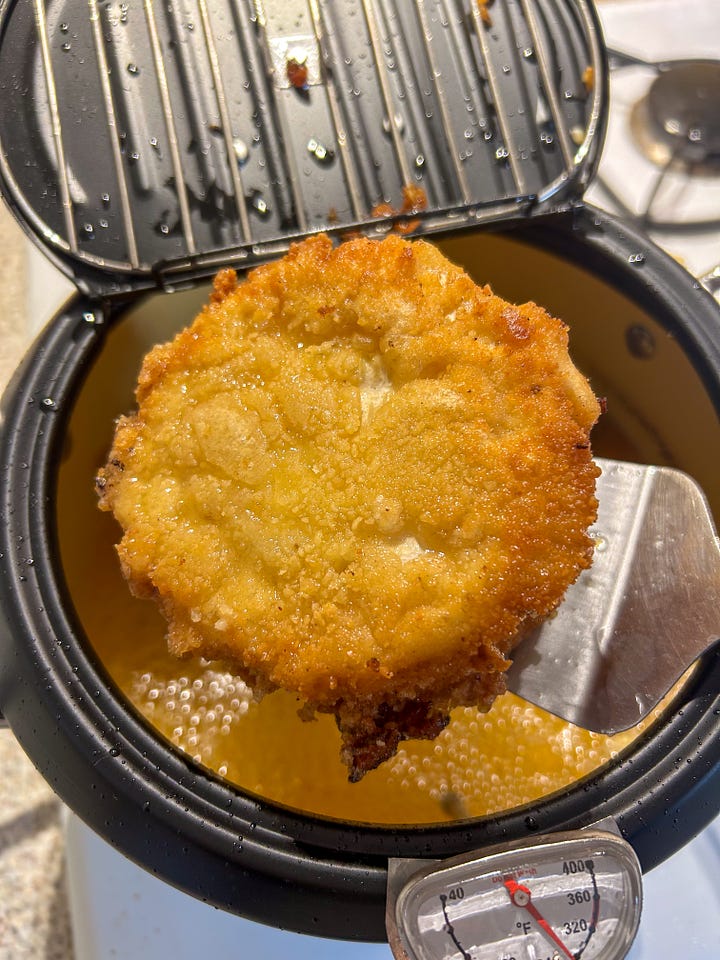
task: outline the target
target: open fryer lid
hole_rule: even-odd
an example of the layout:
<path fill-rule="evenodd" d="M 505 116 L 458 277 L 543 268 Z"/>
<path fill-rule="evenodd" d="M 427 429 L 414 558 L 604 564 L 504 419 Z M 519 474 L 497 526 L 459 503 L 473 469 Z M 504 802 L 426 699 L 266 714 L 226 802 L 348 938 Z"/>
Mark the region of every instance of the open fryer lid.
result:
<path fill-rule="evenodd" d="M 26 229 L 81 288 L 97 296 L 192 282 L 224 265 L 249 266 L 284 253 L 292 241 L 321 230 L 379 236 L 392 229 L 417 235 L 559 210 L 581 196 L 598 159 L 607 92 L 605 64 L 596 15 L 588 0 L 175 0 L 110 0 L 8 0 L 0 6 L 0 172 L 2 191 Z"/>

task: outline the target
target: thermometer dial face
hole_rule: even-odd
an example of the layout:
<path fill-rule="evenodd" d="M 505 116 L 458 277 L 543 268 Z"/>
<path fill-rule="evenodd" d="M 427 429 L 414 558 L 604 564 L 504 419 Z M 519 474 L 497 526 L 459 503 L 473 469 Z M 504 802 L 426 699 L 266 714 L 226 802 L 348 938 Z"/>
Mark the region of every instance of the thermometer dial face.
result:
<path fill-rule="evenodd" d="M 632 848 L 618 836 L 598 830 L 547 836 L 530 845 L 515 845 L 484 855 L 470 855 L 430 866 L 409 878 L 396 901 L 395 916 L 399 941 L 409 960 L 605 960 L 619 960 L 626 955 L 637 931 L 642 901 L 640 868 Z"/>

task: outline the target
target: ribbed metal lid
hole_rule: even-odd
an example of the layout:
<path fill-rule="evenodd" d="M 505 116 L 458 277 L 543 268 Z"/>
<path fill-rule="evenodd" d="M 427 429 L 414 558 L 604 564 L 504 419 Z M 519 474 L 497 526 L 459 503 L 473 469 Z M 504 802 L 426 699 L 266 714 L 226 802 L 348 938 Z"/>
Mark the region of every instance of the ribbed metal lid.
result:
<path fill-rule="evenodd" d="M 243 267 L 283 253 L 293 240 L 319 230 L 380 235 L 390 229 L 418 235 L 556 210 L 581 196 L 599 153 L 606 95 L 604 57 L 594 10 L 586 0 L 169 0 L 88 0 L 8 0 L 0 13 L 0 171 L 3 193 L 25 226 L 79 286 L 97 295 L 193 281 L 227 263 Z"/>

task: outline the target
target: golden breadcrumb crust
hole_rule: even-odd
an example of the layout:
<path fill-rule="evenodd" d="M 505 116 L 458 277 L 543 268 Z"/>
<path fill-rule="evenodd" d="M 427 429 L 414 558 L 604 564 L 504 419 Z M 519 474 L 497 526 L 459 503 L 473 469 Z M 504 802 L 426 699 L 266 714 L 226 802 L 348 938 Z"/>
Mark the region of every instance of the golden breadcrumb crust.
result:
<path fill-rule="evenodd" d="M 230 269 L 218 274 L 210 302 L 189 328 L 145 357 L 137 389 L 138 412 L 119 421 L 108 463 L 99 473 L 100 506 L 113 512 L 125 531 L 117 551 L 133 592 L 156 598 L 168 620 L 171 652 L 232 660 L 260 694 L 279 687 L 297 692 L 312 709 L 335 713 L 343 738 L 343 757 L 354 780 L 392 754 L 404 736 L 436 736 L 454 705 L 477 704 L 485 710 L 503 689 L 507 655 L 521 633 L 552 611 L 592 556 L 587 530 L 597 516 L 589 432 L 600 411 L 595 397 L 568 357 L 567 327 L 534 304 L 511 305 L 475 284 L 432 245 L 391 236 L 381 242 L 358 238 L 335 248 L 326 236 L 317 236 L 293 247 L 282 260 L 252 271 L 241 284 Z"/>

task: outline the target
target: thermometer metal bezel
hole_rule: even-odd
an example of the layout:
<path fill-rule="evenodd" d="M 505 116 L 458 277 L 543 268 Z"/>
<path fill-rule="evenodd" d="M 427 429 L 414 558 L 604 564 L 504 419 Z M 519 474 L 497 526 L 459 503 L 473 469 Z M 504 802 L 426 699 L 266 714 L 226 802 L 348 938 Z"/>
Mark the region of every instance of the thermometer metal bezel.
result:
<path fill-rule="evenodd" d="M 417 889 L 432 877 L 439 885 L 446 876 L 448 886 L 459 883 L 458 877 L 495 872 L 506 873 L 520 865 L 537 864 L 546 860 L 575 859 L 590 845 L 597 845 L 616 858 L 625 875 L 630 895 L 625 905 L 624 915 L 611 944 L 606 945 L 593 960 L 622 960 L 630 949 L 638 930 L 642 908 L 642 872 L 633 848 L 620 835 L 613 821 L 605 821 L 601 824 L 579 830 L 553 833 L 537 837 L 530 843 L 525 839 L 470 852 L 445 860 L 420 861 L 394 860 L 389 863 L 388 883 L 387 926 L 388 940 L 396 960 L 428 960 L 429 954 L 419 953 L 411 941 L 406 920 L 408 902 Z"/>

